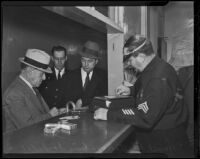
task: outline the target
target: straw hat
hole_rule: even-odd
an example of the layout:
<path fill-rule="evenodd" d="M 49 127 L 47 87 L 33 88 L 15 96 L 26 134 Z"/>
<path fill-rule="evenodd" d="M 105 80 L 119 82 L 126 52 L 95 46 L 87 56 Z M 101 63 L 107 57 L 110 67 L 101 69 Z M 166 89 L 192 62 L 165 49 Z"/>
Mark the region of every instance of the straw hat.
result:
<path fill-rule="evenodd" d="M 20 62 L 37 69 L 44 72 L 48 73 L 52 73 L 52 71 L 49 67 L 50 60 L 50 56 L 45 52 L 37 49 L 28 49 L 26 52 L 26 53 L 25 57 L 20 57 L 19 60 Z"/>

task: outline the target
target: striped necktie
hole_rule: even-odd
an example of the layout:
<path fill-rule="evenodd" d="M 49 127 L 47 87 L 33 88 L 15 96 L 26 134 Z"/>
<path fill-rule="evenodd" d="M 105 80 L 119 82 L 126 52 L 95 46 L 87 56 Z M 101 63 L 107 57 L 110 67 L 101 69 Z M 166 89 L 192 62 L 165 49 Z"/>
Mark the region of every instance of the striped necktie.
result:
<path fill-rule="evenodd" d="M 87 73 L 87 75 L 85 79 L 84 88 L 83 86 L 84 90 L 86 90 L 87 86 L 88 86 L 90 81 L 89 77 L 89 73 Z"/>
<path fill-rule="evenodd" d="M 61 73 L 60 75 L 61 71 L 59 71 L 58 74 L 58 80 L 61 79 Z"/>

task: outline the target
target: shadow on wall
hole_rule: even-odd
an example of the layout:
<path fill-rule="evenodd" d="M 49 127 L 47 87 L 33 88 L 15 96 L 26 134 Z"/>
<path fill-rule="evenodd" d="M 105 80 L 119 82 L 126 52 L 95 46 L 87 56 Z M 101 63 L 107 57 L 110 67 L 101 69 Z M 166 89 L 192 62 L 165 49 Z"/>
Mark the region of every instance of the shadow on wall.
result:
<path fill-rule="evenodd" d="M 2 75 L 1 77 L 2 83 L 1 82 L 2 86 L 1 89 L 2 87 L 2 96 L 4 92 L 8 86 L 13 80 L 13 79 L 17 77 L 17 76 L 20 72 L 21 71 L 18 71 L 14 72 L 2 72 L 1 76 Z"/>
<path fill-rule="evenodd" d="M 9 6 L 3 8 L 3 24 L 2 57 L 2 93 L 14 79 L 20 70 L 20 66 L 18 58 L 24 56 L 27 49 L 32 48 L 40 49 L 50 54 L 51 54 L 51 48 L 55 45 L 60 44 L 65 46 L 63 47 L 68 47 L 68 45 L 72 44 L 77 46 L 82 45 L 88 40 L 96 41 L 100 46 L 103 50 L 107 50 L 107 34 L 99 32 L 86 26 L 69 19 L 56 14 L 45 9 L 37 6 L 32 7 L 22 6 Z M 70 69 L 74 69 L 80 66 L 80 59 L 77 55 L 73 56 L 70 55 L 67 65 Z M 104 53 L 102 61 L 97 66 L 107 71 L 107 55 Z"/>

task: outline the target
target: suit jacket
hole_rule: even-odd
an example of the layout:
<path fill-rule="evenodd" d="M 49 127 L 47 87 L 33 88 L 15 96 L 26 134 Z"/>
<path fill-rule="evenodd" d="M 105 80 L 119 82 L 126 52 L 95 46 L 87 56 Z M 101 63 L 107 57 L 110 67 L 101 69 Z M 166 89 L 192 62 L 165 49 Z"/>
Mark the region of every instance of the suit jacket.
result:
<path fill-rule="evenodd" d="M 52 116 L 48 113 L 49 109 L 43 98 L 41 102 L 31 89 L 21 78 L 17 77 L 6 90 L 3 96 L 3 111 L 4 115 L 5 125 L 6 132 L 9 131 L 15 130 L 32 124 L 49 118 Z"/>
<path fill-rule="evenodd" d="M 72 101 L 75 102 L 80 98 L 82 99 L 83 105 L 84 106 L 89 105 L 92 101 L 93 97 L 107 95 L 107 77 L 106 73 L 102 70 L 96 68 L 93 70 L 93 74 L 92 76 L 89 84 L 86 90 L 85 91 L 83 90 L 81 74 L 81 69 L 77 69 L 70 72 L 68 82 L 69 83 L 66 94 L 68 95 L 67 99 Z"/>
<path fill-rule="evenodd" d="M 65 106 L 66 102 L 65 92 L 65 88 L 68 88 L 65 86 L 68 82 L 67 81 L 67 76 L 68 72 L 66 70 L 68 69 L 65 69 L 64 75 L 63 73 L 61 80 L 60 78 L 59 81 L 56 77 L 55 69 L 53 67 L 52 70 L 53 73 L 49 74 L 48 72 L 46 75 L 46 80 L 43 81 L 39 88 L 39 90 L 44 99 L 48 105 L 50 109 L 54 107 L 60 108 Z"/>

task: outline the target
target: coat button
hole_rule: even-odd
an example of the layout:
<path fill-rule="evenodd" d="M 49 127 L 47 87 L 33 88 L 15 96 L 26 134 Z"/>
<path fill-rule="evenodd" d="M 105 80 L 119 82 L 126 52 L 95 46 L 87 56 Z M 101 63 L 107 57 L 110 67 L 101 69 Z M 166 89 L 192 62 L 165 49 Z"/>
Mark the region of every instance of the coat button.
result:
<path fill-rule="evenodd" d="M 57 94 L 56 96 L 53 97 L 57 98 Z"/>
<path fill-rule="evenodd" d="M 47 87 L 46 85 L 45 89 L 49 88 Z"/>
<path fill-rule="evenodd" d="M 60 90 L 56 88 L 56 91 Z"/>

